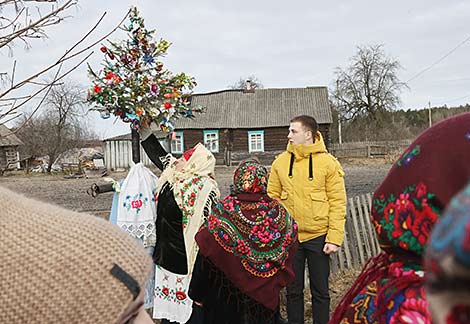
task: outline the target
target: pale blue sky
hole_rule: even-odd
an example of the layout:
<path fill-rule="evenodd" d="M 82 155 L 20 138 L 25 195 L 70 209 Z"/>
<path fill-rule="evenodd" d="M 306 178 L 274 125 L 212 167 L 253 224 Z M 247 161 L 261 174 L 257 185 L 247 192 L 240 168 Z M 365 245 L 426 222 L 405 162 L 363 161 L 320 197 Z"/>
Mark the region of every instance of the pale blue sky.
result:
<path fill-rule="evenodd" d="M 164 62 L 174 72 L 184 71 L 195 77 L 199 83 L 196 92 L 206 92 L 224 89 L 242 76 L 254 75 L 268 88 L 319 86 L 333 84 L 335 66 L 345 67 L 359 44 L 383 44 L 386 53 L 398 59 L 403 67 L 399 77 L 405 82 L 432 64 L 470 36 L 470 2 L 455 0 L 440 1 L 434 0 L 392 1 L 355 0 L 321 1 L 303 0 L 293 1 L 267 0 L 249 1 L 181 0 L 165 1 L 81 0 L 78 7 L 70 11 L 73 17 L 49 31 L 50 38 L 45 41 L 32 42 L 33 49 L 26 53 L 19 45 L 14 51 L 14 57 L 19 63 L 17 78 L 39 69 L 58 57 L 93 25 L 104 11 L 109 12 L 96 35 L 102 34 L 118 22 L 132 4 L 137 4 L 148 27 L 157 29 L 159 35 L 173 43 Z M 402 93 L 403 108 L 423 108 L 430 100 L 432 105 L 456 105 L 470 102 L 470 41 L 465 43 L 443 61 L 409 83 L 410 89 Z M 100 137 L 108 137 L 127 132 L 127 125 L 110 120 L 100 120 L 96 113 L 92 113 L 91 123 Z M 85 65 L 74 72 L 72 78 L 85 86 L 89 85 Z M 102 57 L 98 46 L 89 62 L 92 66 L 98 67 Z M 12 61 L 4 53 L 0 65 L 0 70 L 5 70 Z M 118 39 L 120 35 L 114 34 L 110 39 Z"/>

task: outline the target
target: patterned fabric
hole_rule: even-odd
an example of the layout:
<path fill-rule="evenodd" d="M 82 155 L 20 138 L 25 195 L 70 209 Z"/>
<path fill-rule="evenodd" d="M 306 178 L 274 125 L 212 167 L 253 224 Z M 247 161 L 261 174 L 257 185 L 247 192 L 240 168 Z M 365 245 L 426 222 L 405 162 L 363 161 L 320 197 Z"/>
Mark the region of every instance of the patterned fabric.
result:
<path fill-rule="evenodd" d="M 398 280 L 406 278 L 410 276 L 422 276 L 423 272 L 418 270 L 414 270 L 412 266 L 408 265 L 403 262 L 393 262 L 388 266 L 390 267 L 386 279 L 372 281 L 356 295 L 342 317 L 340 323 L 345 324 L 362 323 L 369 324 L 392 323 L 413 323 L 432 324 L 427 307 L 423 285 L 416 281 L 397 292 L 393 288 L 387 289 L 383 292 L 385 304 L 384 307 L 383 321 L 382 322 L 376 314 L 380 311 L 377 307 L 378 303 L 377 292 L 379 285 L 384 286 L 389 282 L 398 282 Z"/>
<path fill-rule="evenodd" d="M 267 175 L 268 173 L 266 168 L 255 161 L 245 161 L 238 167 L 234 174 L 234 185 L 236 192 L 241 193 L 267 193 Z"/>
<path fill-rule="evenodd" d="M 402 155 L 401 159 L 398 160 L 396 164 L 398 167 L 402 166 L 406 166 L 411 163 L 412 160 L 419 154 L 420 154 L 420 145 L 418 145 L 408 150 Z"/>
<path fill-rule="evenodd" d="M 152 172 L 141 163 L 137 163 L 130 170 L 126 178 L 122 184 L 118 199 L 117 220 L 117 225 L 131 236 L 137 239 L 143 243 L 144 247 L 148 247 L 155 246 L 156 238 L 155 222 L 156 218 L 156 203 L 155 196 L 158 179 Z"/>
<path fill-rule="evenodd" d="M 289 254 L 288 249 L 296 237 L 297 225 L 282 206 L 275 200 L 261 198 L 259 201 L 249 202 L 239 200 L 235 197 L 229 196 L 222 200 L 207 221 L 207 228 L 219 245 L 227 252 L 239 257 L 244 268 L 253 275 L 259 277 L 271 277 L 284 267 L 287 258 Z"/>
<path fill-rule="evenodd" d="M 440 213 L 440 208 L 434 206 L 433 199 L 435 195 L 428 192 L 426 185 L 422 181 L 419 184 L 406 187 L 402 193 L 397 196 L 391 194 L 387 197 L 380 195 L 374 199 L 373 206 L 373 215 L 378 216 L 373 218 L 379 241 L 385 250 L 391 246 L 398 246 L 402 249 L 408 251 L 421 255 L 423 251 L 433 226 L 437 220 Z"/>
<path fill-rule="evenodd" d="M 297 225 L 281 204 L 275 200 L 268 197 L 266 191 L 267 169 L 254 161 L 248 161 L 241 164 L 234 173 L 234 194 L 223 199 L 213 209 L 204 226 L 196 237 L 201 253 L 213 262 L 216 267 L 222 271 L 229 280 L 244 293 L 271 309 L 275 309 L 278 304 L 278 300 L 270 289 L 277 291 L 294 278 L 290 259 L 297 244 Z"/>
<path fill-rule="evenodd" d="M 426 280 L 431 312 L 435 323 L 470 323 L 470 204 L 470 184 L 456 196 L 449 205 L 441 220 L 434 229 L 431 238 L 425 257 L 425 262 L 428 273 Z"/>
<path fill-rule="evenodd" d="M 330 323 L 416 323 L 431 323 L 431 317 L 427 305 L 428 301 L 424 289 L 423 254 L 428 244 L 432 229 L 438 221 L 442 211 L 447 205 L 452 197 L 463 188 L 470 177 L 470 143 L 466 135 L 470 130 L 470 113 L 465 113 L 440 122 L 421 134 L 400 157 L 373 195 L 371 217 L 377 233 L 380 245 L 383 251 L 380 255 L 369 260 L 354 284 L 342 299 L 334 313 Z"/>
<path fill-rule="evenodd" d="M 204 221 L 204 210 L 209 211 L 213 201 L 217 200 L 220 195 L 217 184 L 213 178 L 215 167 L 215 159 L 212 153 L 205 148 L 200 142 L 195 147 L 189 159 L 181 170 L 177 170 L 174 158 L 170 154 L 167 166 L 161 175 L 156 192 L 159 193 L 166 182 L 170 184 L 173 190 L 175 200 L 183 215 L 183 230 L 189 275 L 191 274 L 197 254 L 198 248 L 194 238 L 197 232 Z"/>
<path fill-rule="evenodd" d="M 190 318 L 192 311 L 192 301 L 188 296 L 188 291 L 190 280 L 189 276 L 185 275 L 178 275 L 168 271 L 157 265 L 155 269 L 155 288 L 154 292 L 155 306 L 153 310 L 153 318 L 160 319 L 168 319 L 168 320 L 180 323 L 186 323 Z"/>
<path fill-rule="evenodd" d="M 152 172 L 141 163 L 139 163 L 132 167 L 126 179 L 115 182 L 115 191 L 111 211 L 110 222 L 116 224 L 131 236 L 139 241 L 144 247 L 149 256 L 153 256 L 154 247 L 156 238 L 155 227 L 156 208 L 154 195 L 155 193 L 158 179 Z M 144 309 L 153 308 L 154 275 L 153 270 L 145 285 L 144 304 Z"/>

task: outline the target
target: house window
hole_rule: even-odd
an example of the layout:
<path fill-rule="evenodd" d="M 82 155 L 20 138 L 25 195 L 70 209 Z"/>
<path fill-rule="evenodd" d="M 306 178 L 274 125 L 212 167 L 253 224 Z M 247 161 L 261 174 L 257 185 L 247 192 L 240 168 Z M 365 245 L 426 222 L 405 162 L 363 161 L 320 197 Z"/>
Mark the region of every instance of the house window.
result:
<path fill-rule="evenodd" d="M 171 153 L 180 154 L 182 154 L 184 151 L 184 137 L 183 132 L 175 132 L 175 134 L 171 141 Z"/>
<path fill-rule="evenodd" d="M 218 153 L 219 151 L 219 134 L 218 130 L 204 130 L 204 144 L 207 149 L 213 153 Z"/>
<path fill-rule="evenodd" d="M 248 142 L 249 152 L 264 152 L 264 131 L 262 130 L 260 131 L 248 131 Z"/>

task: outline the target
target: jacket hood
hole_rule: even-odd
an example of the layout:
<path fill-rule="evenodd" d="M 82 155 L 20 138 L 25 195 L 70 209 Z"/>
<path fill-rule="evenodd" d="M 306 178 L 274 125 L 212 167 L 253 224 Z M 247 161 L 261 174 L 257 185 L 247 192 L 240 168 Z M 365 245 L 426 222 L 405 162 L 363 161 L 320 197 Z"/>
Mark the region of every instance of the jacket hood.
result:
<path fill-rule="evenodd" d="M 315 143 L 306 145 L 304 144 L 293 144 L 289 143 L 286 150 L 290 153 L 293 153 L 296 159 L 308 158 L 310 154 L 323 153 L 328 153 L 322 136 L 320 132 L 317 132 L 315 136 Z"/>

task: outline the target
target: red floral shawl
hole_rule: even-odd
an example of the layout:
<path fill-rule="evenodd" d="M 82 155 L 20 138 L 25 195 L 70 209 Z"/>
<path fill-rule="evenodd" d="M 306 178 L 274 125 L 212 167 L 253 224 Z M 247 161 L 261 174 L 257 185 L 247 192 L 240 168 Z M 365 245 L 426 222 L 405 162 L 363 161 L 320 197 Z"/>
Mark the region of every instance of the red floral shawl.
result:
<path fill-rule="evenodd" d="M 294 274 L 292 266 L 292 258 L 297 247 L 297 225 L 282 205 L 275 200 L 268 197 L 266 193 L 267 172 L 264 167 L 253 161 L 248 161 L 239 166 L 234 175 L 235 193 L 223 199 L 212 211 L 205 224 L 195 237 L 200 249 L 200 253 L 207 258 L 242 292 L 266 307 L 273 310 L 277 309 L 279 301 L 277 297 L 281 289 L 294 280 Z"/>
<path fill-rule="evenodd" d="M 400 157 L 382 183 L 374 193 L 372 205 L 372 218 L 383 253 L 377 257 L 368 261 L 361 274 L 335 310 L 331 323 L 369 323 L 390 322 L 398 316 L 421 316 L 420 320 L 426 323 L 430 322 L 423 282 L 423 254 L 428 242 L 432 228 L 453 195 L 462 189 L 470 178 L 470 113 L 464 113 L 440 122 L 421 134 Z"/>

